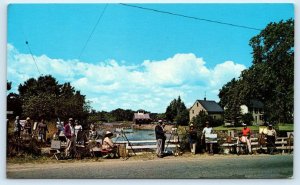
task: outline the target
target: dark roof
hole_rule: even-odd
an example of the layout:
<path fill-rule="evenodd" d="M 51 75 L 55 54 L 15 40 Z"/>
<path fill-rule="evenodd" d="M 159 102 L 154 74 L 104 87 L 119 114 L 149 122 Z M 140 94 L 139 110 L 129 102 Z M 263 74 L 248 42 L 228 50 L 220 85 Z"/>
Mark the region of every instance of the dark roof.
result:
<path fill-rule="evenodd" d="M 220 105 L 214 101 L 212 100 L 196 100 L 207 110 L 205 111 L 210 112 L 223 113 L 224 111 Z"/>
<path fill-rule="evenodd" d="M 147 112 L 146 114 L 142 113 L 134 113 L 134 118 L 132 119 L 150 119 L 150 116 Z"/>
<path fill-rule="evenodd" d="M 249 107 L 254 108 L 263 108 L 264 104 L 260 101 L 258 100 L 250 100 L 249 105 Z"/>

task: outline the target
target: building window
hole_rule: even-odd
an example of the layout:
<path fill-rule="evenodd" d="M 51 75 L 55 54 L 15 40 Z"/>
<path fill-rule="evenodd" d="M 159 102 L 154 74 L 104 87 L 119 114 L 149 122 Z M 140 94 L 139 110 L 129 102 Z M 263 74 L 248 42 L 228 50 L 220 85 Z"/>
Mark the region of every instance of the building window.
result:
<path fill-rule="evenodd" d="M 192 110 L 192 114 L 194 114 L 194 110 Z"/>
<path fill-rule="evenodd" d="M 197 108 L 199 105 L 199 103 L 197 103 Z"/>

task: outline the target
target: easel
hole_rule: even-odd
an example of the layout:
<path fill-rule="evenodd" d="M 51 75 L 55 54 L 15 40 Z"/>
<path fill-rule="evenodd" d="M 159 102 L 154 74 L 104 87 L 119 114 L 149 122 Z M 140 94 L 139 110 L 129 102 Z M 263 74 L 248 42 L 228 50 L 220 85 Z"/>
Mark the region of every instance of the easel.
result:
<path fill-rule="evenodd" d="M 126 142 L 127 140 L 127 145 L 130 146 L 132 151 L 133 151 L 134 155 L 136 155 L 136 154 L 132 146 L 125 133 L 123 130 L 124 129 L 120 129 L 118 132 L 117 138 L 116 138 L 115 142 L 117 142 L 117 141 L 120 137 L 124 139 Z M 128 154 L 127 157 L 125 160 L 129 159 L 128 158 Z"/>
<path fill-rule="evenodd" d="M 176 147 L 174 153 L 175 156 L 179 155 L 179 151 L 177 146 L 179 143 L 179 136 L 177 132 L 177 128 L 172 128 L 171 134 L 167 143 L 167 145 L 164 149 L 164 153 L 166 153 L 166 149 L 167 149 L 170 143 L 175 144 L 176 144 Z M 173 139 L 173 141 L 170 140 Z"/>

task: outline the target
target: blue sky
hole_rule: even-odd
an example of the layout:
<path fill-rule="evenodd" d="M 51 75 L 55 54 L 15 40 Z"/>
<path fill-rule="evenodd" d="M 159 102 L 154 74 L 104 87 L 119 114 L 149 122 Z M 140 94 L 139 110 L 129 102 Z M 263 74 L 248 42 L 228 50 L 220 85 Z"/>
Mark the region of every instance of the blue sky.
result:
<path fill-rule="evenodd" d="M 80 58 L 80 53 L 106 4 L 12 4 L 8 7 L 7 62 L 7 70 L 8 80 L 13 82 L 13 91 L 16 91 L 18 85 L 31 77 L 38 77 L 39 75 L 25 42 L 27 39 L 40 71 L 44 75 L 51 74 L 61 83 L 69 81 L 91 101 L 91 106 L 97 110 L 111 110 L 117 108 L 131 109 L 136 110 L 140 108 L 155 112 L 164 112 L 170 101 L 180 95 L 188 108 L 198 99 L 203 99 L 206 91 L 207 99 L 219 101 L 218 94 L 219 89 L 228 81 L 240 75 L 241 71 L 251 66 L 252 59 L 249 41 L 253 36 L 257 35 L 260 31 L 234 27 L 157 13 L 128 7 L 117 4 L 109 4 Z M 207 19 L 262 29 L 270 22 L 276 22 L 294 17 L 294 8 L 292 4 L 138 4 L 140 6 Z"/>

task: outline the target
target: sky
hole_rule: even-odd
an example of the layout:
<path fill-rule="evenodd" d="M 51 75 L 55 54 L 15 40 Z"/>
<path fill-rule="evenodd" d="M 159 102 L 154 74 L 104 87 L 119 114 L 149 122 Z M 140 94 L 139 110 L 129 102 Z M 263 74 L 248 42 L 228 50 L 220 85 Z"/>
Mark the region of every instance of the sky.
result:
<path fill-rule="evenodd" d="M 277 22 L 294 17 L 294 8 L 292 4 L 202 4 L 133 4 L 140 6 L 194 17 L 256 28 L 260 30 L 236 27 L 181 17 L 114 4 L 10 4 L 8 8 L 7 35 L 7 80 L 12 82 L 13 88 L 10 92 L 17 92 L 18 85 L 30 78 L 36 78 L 41 75 L 51 75 L 57 79 L 59 83 L 69 82 L 89 100 L 93 109 L 100 111 L 108 111 L 118 108 L 137 110 L 142 109 L 153 112 L 165 112 L 166 108 L 173 99 L 180 96 L 188 108 L 198 99 L 205 98 L 219 102 L 218 93 L 222 86 L 233 78 L 238 78 L 241 72 L 252 65 L 252 50 L 249 44 L 249 40 L 256 35 L 271 22 Z M 27 40 L 31 49 L 26 44 Z"/>

